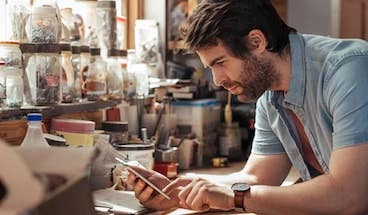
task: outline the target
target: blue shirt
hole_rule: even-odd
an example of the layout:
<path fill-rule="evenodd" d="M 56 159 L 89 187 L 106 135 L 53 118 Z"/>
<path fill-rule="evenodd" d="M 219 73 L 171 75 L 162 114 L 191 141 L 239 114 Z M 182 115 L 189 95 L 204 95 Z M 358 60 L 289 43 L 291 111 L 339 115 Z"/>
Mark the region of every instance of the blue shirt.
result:
<path fill-rule="evenodd" d="M 255 131 L 255 135 L 252 148 L 252 154 L 275 154 L 286 153 L 304 181 L 312 178 L 299 149 L 300 143 L 294 123 L 286 108 L 291 110 L 298 115 L 304 125 L 305 131 L 315 155 L 318 161 L 325 172 L 329 172 L 329 162 L 332 151 L 339 148 L 348 147 L 368 142 L 368 43 L 362 40 L 355 39 L 345 40 L 313 35 L 305 35 L 294 33 L 289 34 L 291 58 L 291 80 L 287 94 L 277 91 L 267 91 L 257 100 Z"/>

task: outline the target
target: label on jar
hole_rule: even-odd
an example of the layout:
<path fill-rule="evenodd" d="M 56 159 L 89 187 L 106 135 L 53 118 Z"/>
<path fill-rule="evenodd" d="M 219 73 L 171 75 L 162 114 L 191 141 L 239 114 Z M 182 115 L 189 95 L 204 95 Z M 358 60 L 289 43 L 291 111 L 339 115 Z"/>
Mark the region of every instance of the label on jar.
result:
<path fill-rule="evenodd" d="M 98 92 L 103 93 L 106 91 L 106 84 L 102 82 L 96 81 L 88 81 L 87 80 L 86 85 L 87 94 L 100 93 Z"/>
<path fill-rule="evenodd" d="M 47 86 L 51 87 L 55 87 L 59 86 L 59 77 L 54 75 L 46 75 L 45 78 L 47 85 Z"/>

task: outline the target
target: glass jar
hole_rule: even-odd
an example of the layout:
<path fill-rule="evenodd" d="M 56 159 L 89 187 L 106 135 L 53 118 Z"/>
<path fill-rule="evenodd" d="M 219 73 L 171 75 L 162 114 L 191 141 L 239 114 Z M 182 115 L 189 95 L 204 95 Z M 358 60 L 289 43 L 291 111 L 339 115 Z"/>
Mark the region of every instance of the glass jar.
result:
<path fill-rule="evenodd" d="M 13 41 L 0 41 L 0 62 L 2 62 L 4 66 L 11 67 L 16 67 L 20 68 L 22 65 L 22 53 L 19 47 L 19 42 Z"/>
<path fill-rule="evenodd" d="M 106 77 L 107 73 L 106 68 L 106 64 L 103 60 L 100 55 L 100 49 L 98 48 L 91 48 L 90 51 L 91 55 L 90 64 L 87 74 L 87 77 L 84 86 L 85 90 L 86 88 L 87 100 L 92 101 L 102 100 L 106 100 L 106 94 L 107 90 L 106 83 Z"/>
<path fill-rule="evenodd" d="M 22 72 L 23 72 L 21 68 L 11 67 L 6 67 L 6 81 L 5 79 L 6 85 L 6 102 L 5 100 L 6 107 L 13 108 L 18 108 L 22 106 L 23 100 L 23 85 Z"/>
<path fill-rule="evenodd" d="M 59 104 L 61 101 L 61 87 L 60 82 L 61 72 L 60 49 L 59 44 L 38 44 L 33 66 L 35 66 L 35 72 L 31 73 L 32 69 L 28 70 L 27 68 L 27 73 L 29 80 L 32 98 L 34 105 L 48 105 Z"/>
<path fill-rule="evenodd" d="M 108 98 L 114 100 L 118 100 L 122 99 L 124 95 L 123 92 L 123 73 L 122 68 L 120 62 L 120 58 L 123 53 L 122 50 L 112 49 L 111 48 L 108 52 L 107 65 L 107 92 Z"/>
<path fill-rule="evenodd" d="M 127 52 L 127 66 L 126 64 L 127 72 L 127 77 L 128 83 L 126 87 L 125 86 L 126 90 L 125 99 L 129 101 L 129 100 L 133 99 L 136 95 L 136 88 L 137 82 L 135 74 L 133 68 L 134 64 L 138 63 L 137 62 L 137 59 L 136 54 L 134 49 L 129 49 Z"/>
<path fill-rule="evenodd" d="M 61 45 L 60 43 L 61 55 L 61 65 L 62 69 L 61 73 L 61 80 L 62 98 L 62 102 L 66 103 L 70 103 L 73 101 L 74 85 L 74 73 L 72 63 L 71 61 L 72 53 L 70 44 L 66 43 L 62 43 Z"/>
<path fill-rule="evenodd" d="M 139 61 L 139 59 L 137 55 L 136 50 L 132 49 L 129 49 L 127 53 L 127 69 L 129 81 L 129 87 L 131 87 L 135 86 L 134 92 L 129 92 L 128 95 L 129 97 L 133 97 L 133 94 L 139 97 L 143 97 L 148 96 L 149 92 L 149 79 L 148 75 L 150 70 L 149 69 L 148 65 Z M 129 91 L 131 90 L 130 88 Z"/>
<path fill-rule="evenodd" d="M 36 48 L 36 44 L 30 43 L 22 43 L 21 42 L 20 47 L 23 57 L 23 78 L 24 88 L 23 105 L 27 106 L 28 105 L 33 105 L 33 104 L 30 87 L 29 84 L 28 76 L 26 71 L 28 67 L 28 63 L 29 64 L 32 64 L 32 60 L 31 63 L 30 63 L 30 59 L 34 56 L 37 50 Z M 33 68 L 35 68 L 34 65 Z"/>
<path fill-rule="evenodd" d="M 111 49 L 116 47 L 116 5 L 115 1 L 98 1 L 96 6 L 97 22 L 97 31 L 99 43 L 99 47 L 100 47 L 105 50 L 106 49 Z"/>
<path fill-rule="evenodd" d="M 89 68 L 91 55 L 90 52 L 90 47 L 88 46 L 81 46 L 80 49 L 80 68 L 81 82 L 81 86 L 85 83 L 87 76 Z M 81 93 L 82 99 L 85 99 L 87 97 L 86 90 L 85 88 L 81 88 Z"/>
<path fill-rule="evenodd" d="M 22 54 L 18 42 L 10 41 L 0 41 L 0 52 L 1 72 L 1 76 L 0 80 L 1 84 L 1 93 L 0 98 L 4 99 L 4 91 L 5 93 L 5 103 L 6 107 L 13 108 L 17 108 L 22 106 L 23 100 L 23 83 L 22 72 L 23 74 L 22 65 Z"/>
<path fill-rule="evenodd" d="M 56 8 L 50 7 L 35 7 L 33 8 L 29 19 L 26 26 L 26 31 L 29 42 L 36 43 L 58 43 L 59 41 L 58 34 L 59 36 L 59 28 L 60 24 L 57 18 L 56 12 Z"/>
<path fill-rule="evenodd" d="M 26 27 L 27 20 L 31 11 L 30 10 L 31 7 L 28 0 L 14 0 L 12 1 L 7 1 L 8 8 L 9 12 L 10 27 L 12 34 L 11 39 L 14 40 L 22 42 L 27 42 Z"/>
<path fill-rule="evenodd" d="M 73 97 L 73 101 L 76 102 L 80 102 L 82 98 L 81 95 L 81 86 L 83 82 L 82 83 L 81 69 L 80 71 L 81 65 L 81 54 L 80 56 L 81 50 L 79 46 L 71 46 L 72 53 L 71 60 L 72 68 L 73 66 L 74 83 L 73 92 L 74 90 Z"/>

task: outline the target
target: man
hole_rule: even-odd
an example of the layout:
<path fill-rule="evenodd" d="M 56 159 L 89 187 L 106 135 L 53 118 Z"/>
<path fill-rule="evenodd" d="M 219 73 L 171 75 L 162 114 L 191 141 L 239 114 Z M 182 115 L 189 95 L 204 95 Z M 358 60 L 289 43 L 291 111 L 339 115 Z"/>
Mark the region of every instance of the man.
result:
<path fill-rule="evenodd" d="M 137 198 L 146 206 L 157 209 L 164 209 L 177 206 L 203 211 L 210 209 L 230 210 L 240 206 L 253 213 L 260 214 L 362 214 L 368 213 L 368 112 L 368 44 L 360 40 L 343 40 L 313 35 L 302 35 L 286 25 L 277 14 L 269 0 L 203 0 L 183 28 L 186 45 L 197 53 L 204 65 L 211 68 L 215 84 L 222 86 L 243 101 L 257 100 L 255 134 L 250 157 L 242 171 L 222 177 L 220 181 L 213 182 L 203 179 L 180 178 L 172 182 L 158 174 L 142 170 L 155 183 L 162 187 L 173 199 L 167 200 L 130 174 L 127 182 L 134 187 Z M 301 175 L 303 182 L 280 188 L 292 165 Z M 245 182 L 251 185 L 249 190 L 246 184 L 242 184 L 243 190 L 232 190 L 229 185 L 237 182 Z"/>

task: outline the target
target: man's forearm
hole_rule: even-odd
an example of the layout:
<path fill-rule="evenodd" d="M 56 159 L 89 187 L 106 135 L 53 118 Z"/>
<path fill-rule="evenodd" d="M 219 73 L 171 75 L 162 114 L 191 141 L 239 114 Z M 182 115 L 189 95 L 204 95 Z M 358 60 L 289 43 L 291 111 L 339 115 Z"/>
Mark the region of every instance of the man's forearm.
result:
<path fill-rule="evenodd" d="M 310 181 L 285 187 L 267 186 L 258 185 L 252 186 L 250 191 L 247 195 L 245 201 L 247 211 L 259 214 L 331 214 L 335 215 L 340 214 L 357 214 L 356 208 L 352 207 L 359 203 L 352 204 L 348 199 L 349 193 L 345 193 L 340 184 L 335 183 L 333 179 L 330 175 L 322 175 Z"/>
<path fill-rule="evenodd" d="M 198 177 L 203 178 L 216 183 L 226 184 L 230 186 L 234 183 L 239 182 L 245 182 L 251 184 L 255 184 L 256 180 L 254 176 L 249 175 L 243 172 L 235 172 L 237 173 L 233 173 L 224 175 L 219 175 L 199 174 L 195 174 L 195 177 Z"/>

